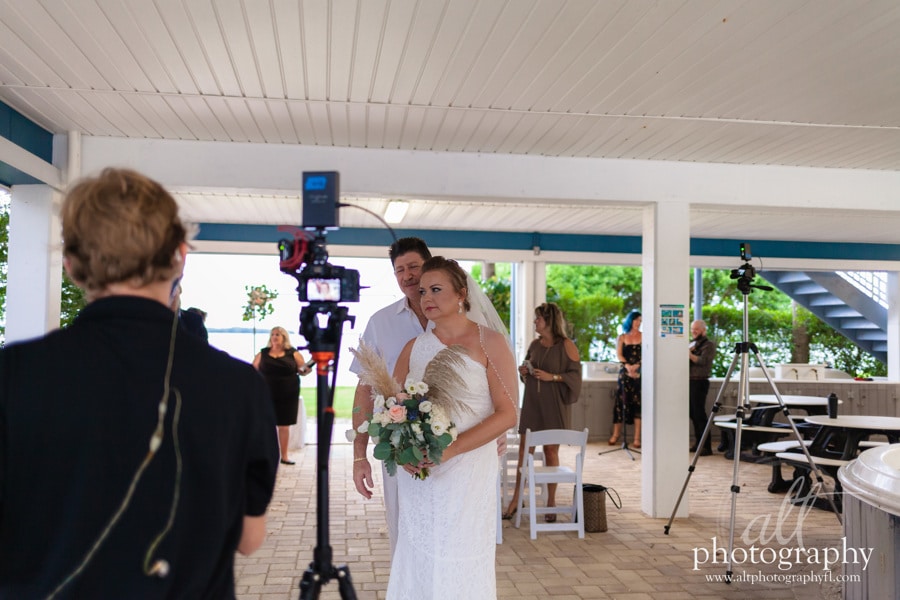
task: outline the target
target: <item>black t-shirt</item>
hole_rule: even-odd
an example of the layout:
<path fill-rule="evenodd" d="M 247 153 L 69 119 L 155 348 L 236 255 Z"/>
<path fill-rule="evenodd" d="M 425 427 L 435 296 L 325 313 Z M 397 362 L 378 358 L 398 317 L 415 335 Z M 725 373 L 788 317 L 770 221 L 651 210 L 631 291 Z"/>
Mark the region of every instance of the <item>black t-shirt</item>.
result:
<path fill-rule="evenodd" d="M 156 301 L 132 297 L 111 297 L 90 303 L 71 326 L 34 341 L 10 345 L 0 352 L 0 599 L 45 598 L 86 556 L 128 494 L 129 487 L 146 456 L 158 419 L 175 313 Z M 265 383 L 249 364 L 237 361 L 177 327 L 163 441 L 139 479 L 128 505 L 82 573 L 66 586 L 58 598 L 234 598 L 233 562 L 245 515 L 263 515 L 273 492 L 278 456 L 274 419 Z M 164 530 L 177 493 L 177 506 L 173 525 L 152 555 L 170 562 L 171 573 L 163 579 L 143 575 L 144 558 L 157 535 Z"/>

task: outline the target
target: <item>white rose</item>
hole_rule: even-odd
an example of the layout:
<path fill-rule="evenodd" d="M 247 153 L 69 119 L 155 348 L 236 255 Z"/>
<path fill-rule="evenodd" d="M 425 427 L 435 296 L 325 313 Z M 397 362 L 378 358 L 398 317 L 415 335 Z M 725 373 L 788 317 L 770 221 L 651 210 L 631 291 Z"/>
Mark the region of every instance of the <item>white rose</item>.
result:
<path fill-rule="evenodd" d="M 419 405 L 419 411 L 425 413 L 427 413 L 431 411 L 433 407 L 433 405 L 431 401 L 425 400 L 426 401 L 422 401 Z"/>
<path fill-rule="evenodd" d="M 431 411 L 431 420 L 438 420 L 448 422 L 449 419 L 445 410 L 442 406 L 436 405 L 432 405 Z"/>
<path fill-rule="evenodd" d="M 397 404 L 397 401 L 395 397 L 391 396 L 392 397 L 387 398 L 385 402 L 385 407 L 389 408 Z"/>
<path fill-rule="evenodd" d="M 449 429 L 449 432 L 453 441 L 457 441 L 456 440 L 458 436 L 458 431 L 456 427 L 454 426 Z"/>
<path fill-rule="evenodd" d="M 431 426 L 432 431 L 435 436 L 440 436 L 447 432 L 447 425 L 442 421 L 432 421 Z"/>
<path fill-rule="evenodd" d="M 352 429 L 348 429 L 345 433 L 347 440 L 352 443 L 355 439 L 357 433 L 356 431 Z"/>
<path fill-rule="evenodd" d="M 418 382 L 416 385 L 416 392 L 422 395 L 426 395 L 429 390 L 429 386 L 424 382 Z"/>
<path fill-rule="evenodd" d="M 412 379 L 408 378 L 404 384 L 404 389 L 408 394 L 412 395 L 416 393 L 417 386 L 417 382 Z"/>
<path fill-rule="evenodd" d="M 369 421 L 365 421 L 357 427 L 357 431 L 360 433 L 367 433 L 370 423 Z M 354 439 L 355 437 L 355 432 L 354 434 Z M 352 439 L 349 441 L 353 441 Z"/>
<path fill-rule="evenodd" d="M 379 394 L 375 396 L 373 405 L 375 410 L 378 411 L 383 410 L 385 406 L 385 399 L 383 395 Z"/>

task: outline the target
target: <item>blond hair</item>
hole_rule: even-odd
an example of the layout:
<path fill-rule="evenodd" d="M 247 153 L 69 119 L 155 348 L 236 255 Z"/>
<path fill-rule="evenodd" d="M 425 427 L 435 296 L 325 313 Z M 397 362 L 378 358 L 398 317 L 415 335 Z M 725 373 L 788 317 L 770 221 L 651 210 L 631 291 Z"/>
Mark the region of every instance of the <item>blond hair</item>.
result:
<path fill-rule="evenodd" d="M 271 338 L 272 334 L 276 332 L 280 333 L 284 341 L 283 346 L 286 351 L 293 349 L 290 340 L 287 330 L 280 326 L 274 326 L 270 331 L 270 337 L 269 341 L 271 342 Z"/>
<path fill-rule="evenodd" d="M 158 183 L 132 170 L 107 168 L 98 176 L 82 180 L 68 192 L 61 209 L 63 251 L 73 281 L 89 293 L 99 291 L 114 283 L 127 282 L 138 287 L 174 278 L 178 259 L 176 254 L 181 244 L 187 241 L 187 230 L 178 216 L 178 207 L 172 196 Z"/>

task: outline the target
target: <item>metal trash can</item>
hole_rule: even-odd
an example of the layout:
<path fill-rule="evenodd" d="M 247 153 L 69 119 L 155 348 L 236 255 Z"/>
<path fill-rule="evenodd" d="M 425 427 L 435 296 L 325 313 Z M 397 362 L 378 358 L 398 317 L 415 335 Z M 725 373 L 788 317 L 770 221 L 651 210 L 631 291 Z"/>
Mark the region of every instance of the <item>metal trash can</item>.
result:
<path fill-rule="evenodd" d="M 838 477 L 843 486 L 843 514 L 845 543 L 847 548 L 872 548 L 872 554 L 867 566 L 855 561 L 844 562 L 842 574 L 854 576 L 843 581 L 843 598 L 850 600 L 865 600 L 871 598 L 900 598 L 900 444 L 872 448 L 860 454 L 858 458 L 838 470 Z"/>
<path fill-rule="evenodd" d="M 621 508 L 621 502 L 616 491 L 598 484 L 583 484 L 584 524 L 586 532 L 604 532 L 608 530 L 606 508 L 606 496 L 611 492 L 616 494 L 616 498 L 611 497 L 617 508 Z"/>

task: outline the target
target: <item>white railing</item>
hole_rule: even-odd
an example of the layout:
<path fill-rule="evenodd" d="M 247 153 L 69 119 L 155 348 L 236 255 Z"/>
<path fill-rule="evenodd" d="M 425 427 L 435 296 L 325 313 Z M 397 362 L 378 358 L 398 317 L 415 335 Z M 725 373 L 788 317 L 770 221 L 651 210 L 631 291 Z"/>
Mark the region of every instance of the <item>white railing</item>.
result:
<path fill-rule="evenodd" d="M 843 271 L 838 271 L 837 273 L 856 287 L 886 308 L 888 307 L 887 284 L 887 273 L 879 271 L 855 271 L 851 272 Z"/>

